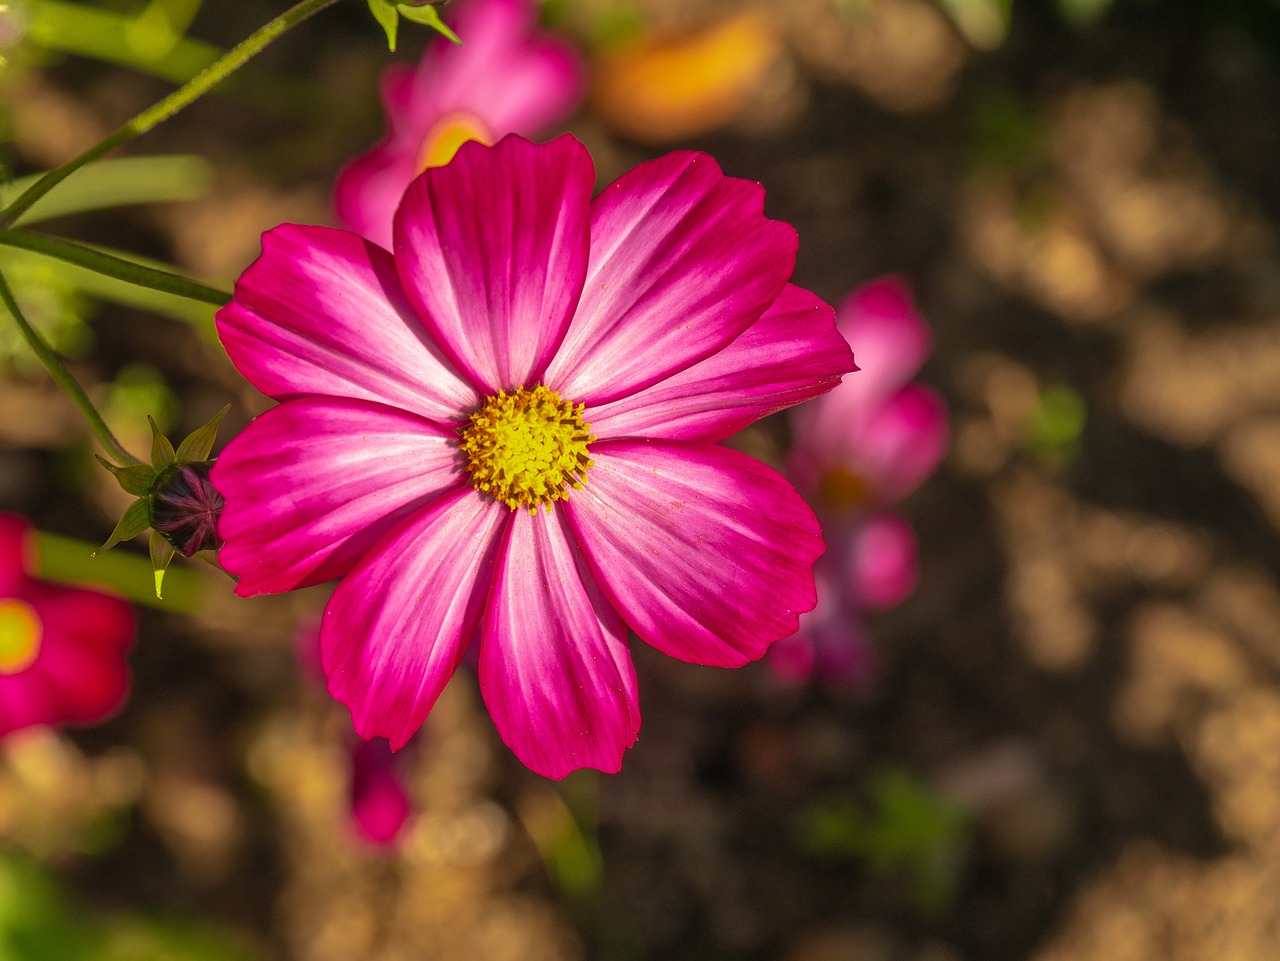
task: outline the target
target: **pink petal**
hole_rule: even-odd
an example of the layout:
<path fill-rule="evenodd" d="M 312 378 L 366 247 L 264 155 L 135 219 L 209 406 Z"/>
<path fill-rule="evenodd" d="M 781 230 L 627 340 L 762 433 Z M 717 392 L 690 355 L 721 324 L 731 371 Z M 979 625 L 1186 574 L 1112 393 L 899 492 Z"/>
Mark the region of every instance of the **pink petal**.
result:
<path fill-rule="evenodd" d="M 827 622 L 814 635 L 815 676 L 829 686 L 854 691 L 868 691 L 878 672 L 878 660 L 873 639 L 856 610 L 846 608 L 841 619 Z"/>
<path fill-rule="evenodd" d="M 564 343 L 547 372 L 546 382 L 566 397 L 595 407 L 632 394 L 726 348 L 777 300 L 793 270 L 798 239 L 792 226 L 763 218 L 763 190 L 758 183 L 725 177 L 711 156 L 693 152 L 676 152 L 638 166 L 610 185 L 591 206 L 591 261 L 581 302 Z"/>
<path fill-rule="evenodd" d="M 831 549 L 843 555 L 844 574 L 851 601 L 865 610 L 884 610 L 897 605 L 910 596 L 917 583 L 917 545 L 913 529 L 905 519 L 895 514 L 877 514 L 864 519 L 855 526 L 845 543 Z"/>
<path fill-rule="evenodd" d="M 29 585 L 27 595 L 43 625 L 46 637 L 60 638 L 69 644 L 91 650 L 105 659 L 123 661 L 125 654 L 132 646 L 136 632 L 136 618 L 133 607 L 118 597 L 95 590 L 62 586 L 40 582 Z"/>
<path fill-rule="evenodd" d="M 391 224 L 394 212 L 408 184 L 416 174 L 419 148 L 426 131 L 437 116 L 433 110 L 421 119 L 413 108 L 416 97 L 415 71 L 408 63 L 394 62 L 385 69 L 380 79 L 380 93 L 388 133 L 377 145 L 345 166 L 336 179 L 334 190 L 334 209 L 339 224 L 358 233 L 382 247 L 390 249 L 392 242 Z"/>
<path fill-rule="evenodd" d="M 34 565 L 34 540 L 29 537 L 30 525 L 25 518 L 16 514 L 0 513 L 0 597 L 15 596 L 24 582 L 28 579 L 28 572 Z"/>
<path fill-rule="evenodd" d="M 852 352 L 836 331 L 834 310 L 813 294 L 790 283 L 764 316 L 724 349 L 646 389 L 585 413 L 594 434 L 604 439 L 638 434 L 656 439 L 714 442 L 724 439 L 759 418 L 818 395 L 838 385 L 842 374 L 855 369 Z"/>
<path fill-rule="evenodd" d="M 861 365 L 868 373 L 863 390 L 870 390 L 873 395 L 884 396 L 909 380 L 921 366 L 932 348 L 932 336 L 927 324 L 915 310 L 910 287 L 902 277 L 886 276 L 872 281 L 855 290 L 838 306 L 839 330 L 857 350 Z"/>
<path fill-rule="evenodd" d="M 43 634 L 39 656 L 28 671 L 39 678 L 52 713 L 47 719 L 54 723 L 96 724 L 112 715 L 123 703 L 128 693 L 129 679 L 125 656 L 134 639 L 136 622 L 132 608 L 119 598 L 95 591 L 38 584 L 29 596 L 42 624 Z"/>
<path fill-rule="evenodd" d="M 218 335 L 236 367 L 255 387 L 277 400 L 302 394 L 320 394 L 377 401 L 418 413 L 439 423 L 456 426 L 466 420 L 462 412 L 476 408 L 481 399 L 440 354 L 403 295 L 390 254 L 354 234 L 330 228 L 284 224 L 263 235 L 263 253 L 238 280 L 234 300 L 217 312 Z"/>
<path fill-rule="evenodd" d="M 855 470 L 868 481 L 882 502 L 896 502 L 906 496 L 935 471 L 946 453 L 949 438 L 948 423 L 945 405 L 935 392 L 920 384 L 911 384 L 866 416 L 859 430 L 834 448 L 833 455 L 837 462 L 855 465 Z"/>
<path fill-rule="evenodd" d="M 433 123 L 441 116 L 435 105 L 418 106 L 423 97 L 418 91 L 415 69 L 407 63 L 394 62 L 385 69 L 380 79 L 380 94 L 388 133 L 378 144 L 345 166 L 336 179 L 334 190 L 334 208 L 338 223 L 388 250 L 392 247 L 392 221 L 405 189 L 419 171 L 418 161 L 423 139 Z"/>
<path fill-rule="evenodd" d="M 464 41 L 461 47 L 435 40 L 418 68 L 417 89 L 436 114 L 430 123 L 446 112 L 467 111 L 477 116 L 499 137 L 511 132 L 530 136 L 567 115 L 580 103 L 585 91 L 585 67 L 574 48 L 550 34 L 535 30 L 537 10 L 529 0 L 471 0 L 459 6 L 455 28 Z"/>
<path fill-rule="evenodd" d="M 389 249 L 392 245 L 392 223 L 394 214 L 407 187 L 417 173 L 417 145 L 383 142 L 346 165 L 339 173 L 334 189 L 334 210 L 339 223 L 380 246 Z"/>
<path fill-rule="evenodd" d="M 480 658 L 480 684 L 486 705 L 503 740 L 527 767 L 547 777 L 558 779 L 583 766 L 613 773 L 620 770 L 623 752 L 636 741 L 640 724 L 635 672 L 627 649 L 627 626 L 598 589 L 558 510 L 545 513 L 514 512 L 483 623 Z"/>
<path fill-rule="evenodd" d="M 502 530 L 511 515 L 508 508 L 467 488 L 440 497 L 384 537 L 337 587 L 325 611 L 321 629 L 322 659 L 331 694 L 350 709 L 355 728 L 362 738 L 386 737 L 398 751 L 422 725 L 461 657 L 481 615 Z"/>
<path fill-rule="evenodd" d="M 849 431 L 868 413 L 908 382 L 919 369 L 931 350 L 932 336 L 927 324 L 915 311 L 909 287 L 900 277 L 891 276 L 874 280 L 851 293 L 837 308 L 839 330 L 853 348 L 860 368 L 857 376 L 849 378 L 819 403 L 809 405 L 796 412 L 797 444 L 821 446 L 832 436 Z"/>
<path fill-rule="evenodd" d="M 813 608 L 816 598 L 811 567 L 824 548 L 816 518 L 794 489 L 773 470 L 734 450 L 710 446 L 616 441 L 592 445 L 595 464 L 587 474 L 585 491 L 574 491 L 564 507 L 590 569 L 606 595 L 642 640 L 681 660 L 720 666 L 737 666 L 760 657 L 771 642 L 796 631 L 799 613 Z"/>
<path fill-rule="evenodd" d="M 0 738 L 15 731 L 41 724 L 54 723 L 60 719 L 57 710 L 50 701 L 43 675 L 29 670 L 11 675 L 0 675 Z"/>
<path fill-rule="evenodd" d="M 472 0 L 459 6 L 456 16 L 445 15 L 467 39 L 461 47 L 439 37 L 431 41 L 416 68 L 399 62 L 387 68 L 382 77 L 381 93 L 388 134 L 377 146 L 345 167 L 335 185 L 335 206 L 340 222 L 386 248 L 392 245 L 392 218 L 407 186 L 419 172 L 424 142 L 437 122 L 453 114 L 473 116 L 497 139 L 510 133 L 532 136 L 566 116 L 581 102 L 585 88 L 585 70 L 580 56 L 571 46 L 536 30 L 536 10 L 528 0 Z"/>
<path fill-rule="evenodd" d="M 488 393 L 537 382 L 562 339 L 581 291 L 587 262 L 589 201 L 595 178 L 592 163 L 583 144 L 567 135 L 540 146 L 511 134 L 491 148 L 473 141 L 462 145 L 451 164 L 426 170 L 406 191 L 393 226 L 396 260 L 405 288 L 436 339 L 454 363 Z"/>
<path fill-rule="evenodd" d="M 413 66 L 404 62 L 393 62 L 387 66 L 380 77 L 379 88 L 379 96 L 385 118 L 388 124 L 390 136 L 400 135 L 400 125 L 406 121 L 418 120 L 413 115 L 413 104 L 417 90 L 417 75 Z M 417 123 L 410 123 L 409 130 L 416 129 Z"/>
<path fill-rule="evenodd" d="M 99 724 L 116 713 L 126 700 L 129 688 L 129 674 L 124 661 L 118 657 L 107 657 L 88 648 L 71 645 L 50 645 L 49 658 L 44 668 L 45 689 L 57 713 L 52 722 L 85 725 Z"/>
<path fill-rule="evenodd" d="M 789 686 L 799 686 L 809 681 L 813 676 L 815 669 L 815 654 L 813 642 L 803 627 L 804 621 L 802 616 L 800 630 L 786 637 L 778 639 L 768 648 L 766 661 L 771 671 L 778 680 Z"/>
<path fill-rule="evenodd" d="M 388 531 L 409 514 L 466 482 L 465 471 L 457 446 L 457 434 L 413 414 L 364 401 L 309 396 L 288 401 L 258 417 L 228 445 L 213 467 L 211 479 L 226 500 L 218 530 L 225 542 L 218 557 L 224 569 L 240 578 L 235 592 L 242 596 L 280 592 L 333 579 L 346 573 Z"/>

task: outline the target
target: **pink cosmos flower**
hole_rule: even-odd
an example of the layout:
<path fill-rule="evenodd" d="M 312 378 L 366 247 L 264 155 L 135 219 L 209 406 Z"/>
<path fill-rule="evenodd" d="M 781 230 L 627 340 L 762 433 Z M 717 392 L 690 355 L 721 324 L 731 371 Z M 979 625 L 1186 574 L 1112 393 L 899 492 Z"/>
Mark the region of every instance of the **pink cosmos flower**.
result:
<path fill-rule="evenodd" d="M 95 724 L 108 718 L 125 701 L 129 680 L 125 657 L 135 634 L 135 621 L 131 608 L 122 600 L 98 591 L 55 585 L 34 579 L 27 573 L 34 561 L 34 544 L 27 521 L 15 515 L 0 513 L 0 736 L 40 724 Z"/>
<path fill-rule="evenodd" d="M 541 146 L 512 135 L 493 146 L 465 143 L 451 164 L 426 170 L 408 189 L 394 221 L 394 254 L 343 230 L 285 225 L 264 234 L 262 255 L 238 281 L 234 299 L 216 316 L 220 338 L 236 366 L 259 389 L 280 401 L 232 441 L 214 466 L 213 481 L 224 496 L 221 561 L 246 597 L 342 578 L 326 609 L 321 628 L 322 661 L 332 695 L 348 706 L 361 737 L 386 736 L 396 750 L 420 727 L 473 637 L 478 636 L 480 689 L 500 735 L 526 766 L 553 778 L 585 766 L 615 772 L 641 723 L 627 628 L 658 649 L 690 662 L 733 667 L 758 658 L 814 604 L 812 566 L 823 547 L 815 516 L 781 475 L 718 442 L 757 418 L 830 390 L 854 364 L 827 304 L 789 283 L 798 239 L 791 226 L 764 218 L 761 186 L 724 176 L 709 155 L 682 151 L 642 164 L 591 199 L 595 171 L 585 147 L 568 135 Z"/>
<path fill-rule="evenodd" d="M 382 142 L 343 169 L 335 186 L 335 208 L 340 223 L 385 247 L 392 247 L 392 217 L 408 184 L 426 167 L 447 164 L 462 143 L 471 140 L 492 143 L 509 133 L 536 134 L 571 114 L 585 94 L 585 68 L 575 49 L 550 35 L 535 30 L 536 8 L 529 0 L 468 0 L 458 5 L 455 28 L 463 43 L 460 47 L 439 36 L 430 43 L 416 69 L 404 63 L 393 64 L 383 74 L 381 92 L 388 133 Z"/>
<path fill-rule="evenodd" d="M 917 579 L 915 535 L 906 519 L 886 509 L 904 498 L 937 468 L 949 443 L 945 405 L 934 392 L 917 383 L 909 383 L 931 350 L 931 332 L 915 310 L 908 286 L 899 278 L 886 276 L 856 290 L 838 307 L 839 329 L 857 351 L 860 374 L 792 415 L 794 445 L 789 464 L 792 476 L 816 504 L 830 548 L 818 565 L 819 604 L 802 618 L 799 634 L 776 646 L 769 662 L 780 677 L 791 682 L 817 676 L 837 686 L 865 687 L 875 675 L 874 657 L 863 620 L 864 612 L 888 609 L 910 596 Z"/>

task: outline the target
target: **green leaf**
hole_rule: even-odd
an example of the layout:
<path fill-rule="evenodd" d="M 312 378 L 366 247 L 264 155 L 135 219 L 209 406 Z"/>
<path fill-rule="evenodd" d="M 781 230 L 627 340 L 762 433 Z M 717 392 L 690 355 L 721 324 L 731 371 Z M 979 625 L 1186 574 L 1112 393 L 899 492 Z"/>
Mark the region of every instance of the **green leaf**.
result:
<path fill-rule="evenodd" d="M 176 455 L 171 442 L 160 430 L 152 417 L 148 415 L 147 419 L 152 431 L 152 450 L 151 455 L 152 465 L 157 472 L 162 470 L 174 463 Z"/>
<path fill-rule="evenodd" d="M 390 51 L 394 52 L 396 48 L 398 21 L 399 14 L 396 8 L 387 0 L 368 0 L 370 11 L 385 31 Z"/>
<path fill-rule="evenodd" d="M 176 551 L 175 547 L 158 532 L 153 530 L 151 535 L 149 544 L 151 560 L 154 572 L 156 597 L 162 599 L 162 584 L 165 573 Z"/>
<path fill-rule="evenodd" d="M 145 464 L 130 465 L 123 467 L 118 467 L 99 455 L 94 455 L 102 466 L 112 473 L 124 491 L 139 496 L 147 494 L 150 490 L 156 475 L 155 469 Z"/>
<path fill-rule="evenodd" d="M 218 429 L 222 420 L 231 407 L 228 403 L 210 421 L 186 437 L 180 444 L 176 453 L 176 459 L 180 462 L 195 462 L 207 460 L 215 442 Z"/>
<path fill-rule="evenodd" d="M 163 50 L 145 43 L 138 44 L 137 27 L 143 18 L 134 13 L 117 12 L 86 3 L 61 0 L 41 0 L 22 5 L 28 31 L 25 37 L 35 46 L 51 51 L 89 57 L 147 72 L 179 84 L 184 83 L 218 59 L 222 51 L 206 43 L 178 35 L 182 32 L 180 23 L 174 23 L 174 0 L 146 4 L 148 8 L 167 8 L 173 34 Z"/>
<path fill-rule="evenodd" d="M 107 541 L 98 551 L 94 552 L 94 556 L 109 550 L 118 543 L 135 537 L 150 527 L 150 521 L 147 500 L 143 498 L 139 498 L 132 503 L 121 518 Z"/>
<path fill-rule="evenodd" d="M 174 154 L 107 159 L 90 164 L 78 171 L 76 176 L 37 202 L 17 219 L 14 225 L 19 227 L 83 211 L 104 209 L 127 205 L 191 200 L 207 195 L 213 183 L 213 168 L 209 162 L 196 155 Z M 0 185 L 0 202 L 8 204 L 39 179 L 40 174 L 23 177 Z"/>
<path fill-rule="evenodd" d="M 443 21 L 435 7 L 430 4 L 415 6 L 404 3 L 398 3 L 396 7 L 400 15 L 411 21 L 431 27 L 457 45 L 461 46 L 462 42 L 457 36 Z"/>

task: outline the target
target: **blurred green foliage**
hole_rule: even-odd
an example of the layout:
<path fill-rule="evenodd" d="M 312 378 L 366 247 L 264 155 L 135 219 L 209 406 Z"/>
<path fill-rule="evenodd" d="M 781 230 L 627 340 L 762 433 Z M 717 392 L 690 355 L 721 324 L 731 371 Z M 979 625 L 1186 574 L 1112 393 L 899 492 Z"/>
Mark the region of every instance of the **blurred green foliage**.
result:
<path fill-rule="evenodd" d="M 52 874 L 30 859 L 0 851 L 0 961 L 248 961 L 253 956 L 228 935 L 207 926 L 176 919 L 153 919 L 132 914 L 100 918 L 92 917 L 63 892 Z"/>
<path fill-rule="evenodd" d="M 1056 385 L 1041 390 L 1027 427 L 1027 445 L 1033 456 L 1054 465 L 1063 463 L 1074 457 L 1087 420 L 1087 403 L 1082 394 L 1067 385 Z"/>
<path fill-rule="evenodd" d="M 607 46 L 626 42 L 643 34 L 646 24 L 645 15 L 634 0 L 547 0 L 543 6 L 543 17 L 548 23 L 576 34 L 590 46 Z"/>
<path fill-rule="evenodd" d="M 0 249 L 0 267 L 9 281 L 25 316 L 51 347 L 60 354 L 74 358 L 86 356 L 93 344 L 92 330 L 84 322 L 93 314 L 92 302 L 71 282 L 61 264 L 17 250 Z M 5 318 L 7 322 L 0 324 L 0 364 L 12 364 L 21 368 L 35 370 L 44 369 L 27 344 L 19 328 Z"/>
<path fill-rule="evenodd" d="M 959 882 L 960 857 L 968 832 L 968 819 L 964 811 L 921 780 L 904 770 L 889 768 L 873 774 L 865 784 L 866 800 L 836 795 L 813 803 L 799 811 L 793 827 L 796 844 L 803 853 L 818 859 L 853 859 L 861 862 L 872 875 L 882 877 L 903 873 L 909 878 L 917 904 L 923 910 L 936 913 L 949 907 Z"/>
<path fill-rule="evenodd" d="M 598 795 L 598 775 L 592 771 L 579 771 L 560 781 L 557 794 L 547 794 L 537 807 L 526 812 L 526 822 L 552 881 L 570 902 L 582 906 L 598 897 L 603 867 L 596 834 Z"/>
<path fill-rule="evenodd" d="M 196 199 L 207 194 L 213 184 L 213 170 L 209 162 L 195 155 L 176 154 L 132 157 L 102 160 L 84 167 L 17 218 L 15 225 L 19 227 L 71 214 L 137 204 L 172 202 Z M 9 204 L 37 181 L 41 175 L 32 175 L 0 184 L 0 207 Z"/>
<path fill-rule="evenodd" d="M 1016 9 L 1022 5 L 1011 0 L 935 0 L 951 18 L 956 26 L 969 42 L 979 49 L 993 49 L 1003 43 L 1009 32 Z M 1078 28 L 1086 27 L 1100 20 L 1113 5 L 1114 0 L 1055 0 L 1056 10 L 1063 20 Z"/>
<path fill-rule="evenodd" d="M 40 254 L 11 247 L 0 247 L 0 269 L 5 273 L 26 316 L 56 352 L 71 357 L 83 356 L 92 346 L 92 334 L 85 322 L 93 318 L 93 299 L 107 300 L 188 322 L 212 337 L 213 308 L 186 298 L 145 288 Z M 104 160 L 83 169 L 36 204 L 19 221 L 20 226 L 71 214 L 137 204 L 191 200 L 206 194 L 212 185 L 212 168 L 205 160 L 188 154 Z M 0 324 L 0 362 L 14 361 L 25 366 L 37 364 L 16 327 Z M 14 199 L 37 178 L 32 176 L 0 184 L 0 206 Z M 134 255 L 106 251 L 147 266 L 164 266 Z"/>
<path fill-rule="evenodd" d="M 968 134 L 966 147 L 970 166 L 978 170 L 1030 171 L 1043 163 L 1047 157 L 1048 124 L 1032 102 L 1006 86 L 989 86 L 980 89 L 968 109 Z"/>
<path fill-rule="evenodd" d="M 147 363 L 132 363 L 121 368 L 113 379 L 102 412 L 109 426 L 116 430 L 141 423 L 150 415 L 160 429 L 166 432 L 172 428 L 179 413 L 179 401 L 158 369 Z"/>
<path fill-rule="evenodd" d="M 185 568 L 170 567 L 164 579 L 165 595 L 163 599 L 157 598 L 154 588 L 153 568 L 149 558 L 120 550 L 94 556 L 98 545 L 44 532 L 37 532 L 37 575 L 42 578 L 62 583 L 105 587 L 134 603 L 162 609 L 171 613 L 194 614 L 199 611 L 206 591 L 206 578 Z"/>
<path fill-rule="evenodd" d="M 53 54 L 74 54 L 124 66 L 178 83 L 189 80 L 219 57 L 222 51 L 215 46 L 186 37 L 185 32 L 201 6 L 201 0 L 154 0 L 128 11 L 115 11 L 98 5 L 62 0 L 23 0 L 14 7 L 25 28 L 23 40 L 28 41 L 27 54 L 38 60 Z"/>

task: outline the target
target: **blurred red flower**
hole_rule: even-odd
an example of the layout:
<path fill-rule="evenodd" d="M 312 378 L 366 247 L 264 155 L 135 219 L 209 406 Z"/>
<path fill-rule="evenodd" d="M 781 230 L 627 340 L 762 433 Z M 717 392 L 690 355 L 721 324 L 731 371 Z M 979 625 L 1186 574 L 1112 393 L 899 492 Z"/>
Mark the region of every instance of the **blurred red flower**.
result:
<path fill-rule="evenodd" d="M 121 706 L 128 692 L 129 676 L 125 658 L 135 636 L 136 622 L 132 608 L 120 598 L 99 591 L 48 583 L 31 577 L 35 547 L 29 523 L 20 516 L 0 513 L 0 736 L 35 725 L 94 724 L 106 720 Z"/>

